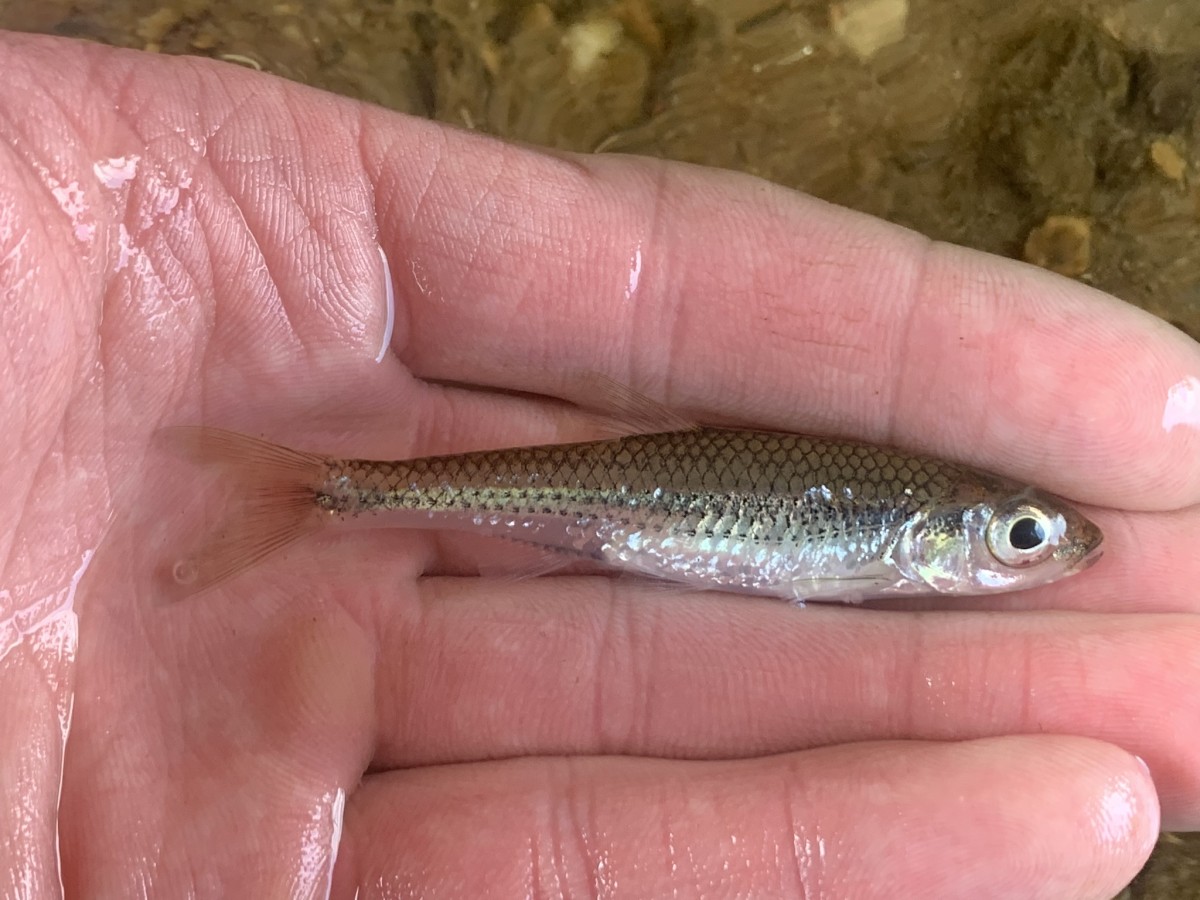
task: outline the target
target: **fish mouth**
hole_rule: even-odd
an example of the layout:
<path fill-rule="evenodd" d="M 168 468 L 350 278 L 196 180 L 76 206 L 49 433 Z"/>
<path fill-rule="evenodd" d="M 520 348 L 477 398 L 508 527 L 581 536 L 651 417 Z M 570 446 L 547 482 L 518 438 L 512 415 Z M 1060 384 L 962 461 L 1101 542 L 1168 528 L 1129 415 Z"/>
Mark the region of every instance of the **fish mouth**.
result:
<path fill-rule="evenodd" d="M 1092 567 L 1100 560 L 1103 555 L 1103 549 L 1098 543 L 1084 553 L 1084 554 L 1071 569 L 1072 572 L 1081 572 Z"/>
<path fill-rule="evenodd" d="M 1077 536 L 1075 544 L 1068 556 L 1068 560 L 1065 571 L 1071 574 L 1081 572 L 1094 566 L 1103 556 L 1104 535 L 1101 529 L 1094 523 L 1080 514 L 1075 512 L 1074 521 L 1068 519 L 1070 528 Z"/>
<path fill-rule="evenodd" d="M 1074 560 L 1068 564 L 1066 571 L 1073 574 L 1081 572 L 1094 566 L 1101 558 L 1104 552 L 1102 535 L 1097 533 L 1093 540 L 1084 545 Z"/>

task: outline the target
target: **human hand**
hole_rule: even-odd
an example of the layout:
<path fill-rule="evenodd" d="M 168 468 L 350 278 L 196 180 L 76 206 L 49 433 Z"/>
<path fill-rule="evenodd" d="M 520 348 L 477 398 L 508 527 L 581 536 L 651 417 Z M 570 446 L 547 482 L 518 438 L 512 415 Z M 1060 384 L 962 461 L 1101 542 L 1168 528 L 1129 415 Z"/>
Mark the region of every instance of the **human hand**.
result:
<path fill-rule="evenodd" d="M 646 161 L 538 153 L 391 114 L 230 67 L 9 34 L 1 39 L 8 79 L 0 98 L 0 272 L 7 521 L 0 613 L 9 638 L 0 668 L 3 871 L 31 897 L 57 893 L 55 821 L 66 893 L 92 896 L 315 896 L 374 897 L 769 895 L 820 897 L 1108 897 L 1137 872 L 1159 828 L 1200 823 L 1196 682 L 1200 661 L 1196 555 L 1200 350 L 1167 325 L 1069 281 L 948 246 L 741 176 Z M 161 535 L 182 527 L 173 502 L 147 488 L 151 437 L 162 424 L 199 421 L 255 431 L 298 447 L 381 458 L 576 438 L 582 421 L 551 402 L 429 383 L 433 380 L 572 398 L 577 372 L 601 372 L 694 415 L 782 429 L 846 434 L 960 459 L 1114 511 L 1087 509 L 1106 532 L 1106 557 L 1083 576 L 999 600 L 955 600 L 953 611 L 884 613 L 643 590 L 624 581 L 573 576 L 521 581 L 468 577 L 473 549 L 431 534 L 362 532 L 313 538 L 212 592 L 172 606 L 157 603 L 144 571 Z M 383 289 L 386 256 L 397 296 L 390 341 Z M 76 579 L 80 640 L 76 653 L 69 589 Z M 75 698 L 64 760 L 59 731 Z"/>

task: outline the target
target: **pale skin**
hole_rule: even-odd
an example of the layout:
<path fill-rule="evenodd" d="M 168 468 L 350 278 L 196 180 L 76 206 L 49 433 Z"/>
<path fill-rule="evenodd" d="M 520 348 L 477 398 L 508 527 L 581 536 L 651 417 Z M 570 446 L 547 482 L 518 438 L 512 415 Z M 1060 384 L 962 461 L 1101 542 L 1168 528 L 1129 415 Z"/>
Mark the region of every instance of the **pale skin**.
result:
<path fill-rule="evenodd" d="M 1169 326 L 1088 288 L 1012 263 L 944 245 L 745 177 L 634 159 L 565 157 L 513 146 L 315 92 L 229 65 L 167 59 L 36 37 L 4 36 L 0 117 L 0 428 L 0 511 L 0 621 L 41 601 L 53 610 L 93 549 L 76 594 L 78 652 L 69 615 L 30 631 L 0 662 L 0 873 L 0 894 L 56 895 L 55 823 L 66 893 L 75 896 L 498 896 L 1109 897 L 1137 872 L 1161 827 L 1200 827 L 1200 592 L 1200 443 L 1186 388 L 1200 373 L 1200 349 Z M 692 416 L 873 439 L 976 464 L 1079 500 L 1106 532 L 1106 558 L 1076 579 L 986 603 L 954 600 L 952 611 L 876 613 L 656 590 L 594 576 L 507 580 L 474 573 L 476 546 L 426 534 L 361 532 L 313 537 L 202 596 L 163 606 L 148 576 L 159 532 L 188 528 L 169 492 L 146 489 L 160 425 L 202 420 L 311 449 L 381 458 L 579 437 L 585 421 L 554 402 L 481 388 L 572 398 L 584 372 L 602 373 Z M 385 351 L 384 265 L 389 259 L 397 314 Z M 74 691 L 65 757 L 57 723 Z M 344 794 L 344 825 L 335 864 L 331 845 Z"/>

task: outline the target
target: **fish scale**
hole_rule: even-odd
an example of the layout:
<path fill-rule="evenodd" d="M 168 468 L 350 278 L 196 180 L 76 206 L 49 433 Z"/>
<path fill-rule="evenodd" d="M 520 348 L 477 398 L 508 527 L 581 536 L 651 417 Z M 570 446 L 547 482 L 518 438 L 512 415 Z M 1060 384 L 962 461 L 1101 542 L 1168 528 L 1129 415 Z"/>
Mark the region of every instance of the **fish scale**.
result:
<path fill-rule="evenodd" d="M 493 496 L 500 503 L 526 497 L 533 505 L 552 506 L 574 496 L 587 496 L 593 502 L 603 496 L 646 496 L 660 490 L 681 497 L 709 494 L 723 497 L 738 494 L 771 496 L 800 495 L 815 488 L 828 488 L 832 493 L 865 501 L 909 499 L 918 504 L 948 495 L 967 470 L 953 464 L 904 455 L 880 448 L 769 432 L 699 429 L 688 432 L 633 436 L 611 441 L 471 453 L 420 459 L 405 464 L 350 460 L 332 463 L 331 479 L 343 477 L 355 488 L 363 507 L 440 509 L 462 508 L 464 492 L 477 497 Z"/>
<path fill-rule="evenodd" d="M 610 441 L 472 453 L 383 464 L 358 459 L 333 463 L 321 492 L 321 506 L 347 516 L 386 510 L 424 511 L 433 524 L 467 514 L 481 531 L 496 536 L 521 539 L 693 586 L 761 593 L 785 591 L 801 581 L 812 596 L 811 582 L 850 578 L 885 555 L 901 525 L 921 509 L 951 498 L 960 484 L 977 482 L 963 467 L 869 446 L 761 431 L 699 429 L 691 431 L 632 436 Z"/>
<path fill-rule="evenodd" d="M 786 598 L 854 600 L 897 594 L 979 594 L 1043 584 L 1083 569 L 1097 558 L 1101 537 L 1098 528 L 1064 502 L 1023 485 L 955 463 L 868 444 L 765 431 L 693 428 L 586 443 L 495 450 L 395 461 L 332 459 L 216 429 L 183 429 L 183 441 L 200 460 L 225 463 L 245 483 L 245 509 L 182 569 L 195 585 L 213 584 L 318 526 L 349 520 L 402 527 L 453 529 L 518 540 L 572 556 L 586 555 L 611 567 L 685 585 Z"/>

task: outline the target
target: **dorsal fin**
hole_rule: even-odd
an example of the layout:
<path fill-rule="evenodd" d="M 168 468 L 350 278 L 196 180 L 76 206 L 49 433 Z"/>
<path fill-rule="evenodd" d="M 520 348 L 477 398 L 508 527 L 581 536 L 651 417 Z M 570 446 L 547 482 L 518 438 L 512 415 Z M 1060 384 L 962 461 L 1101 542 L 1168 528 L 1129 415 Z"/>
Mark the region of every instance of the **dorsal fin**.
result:
<path fill-rule="evenodd" d="M 591 372 L 580 378 L 583 399 L 575 400 L 575 404 L 593 414 L 601 430 L 614 436 L 689 431 L 699 428 L 699 423 L 652 399 L 630 387 L 602 374 Z"/>

